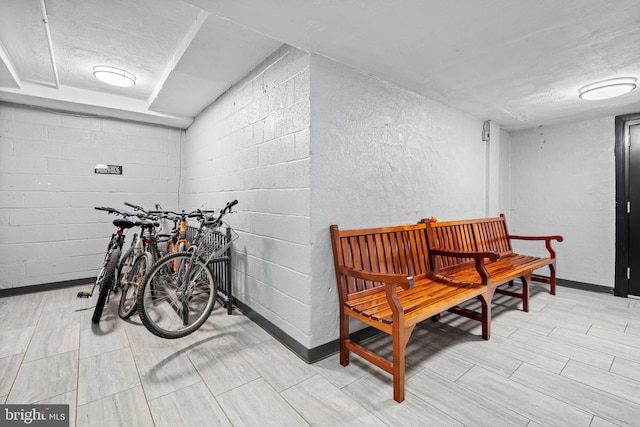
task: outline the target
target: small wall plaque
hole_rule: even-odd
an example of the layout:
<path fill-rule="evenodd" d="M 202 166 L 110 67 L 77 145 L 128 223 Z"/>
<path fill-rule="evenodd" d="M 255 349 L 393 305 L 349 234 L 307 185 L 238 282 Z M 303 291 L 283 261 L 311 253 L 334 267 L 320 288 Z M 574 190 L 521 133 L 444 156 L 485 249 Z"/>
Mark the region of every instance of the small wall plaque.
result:
<path fill-rule="evenodd" d="M 95 167 L 94 172 L 97 174 L 111 174 L 122 175 L 123 166 L 119 165 L 112 165 L 100 164 L 96 164 Z"/>

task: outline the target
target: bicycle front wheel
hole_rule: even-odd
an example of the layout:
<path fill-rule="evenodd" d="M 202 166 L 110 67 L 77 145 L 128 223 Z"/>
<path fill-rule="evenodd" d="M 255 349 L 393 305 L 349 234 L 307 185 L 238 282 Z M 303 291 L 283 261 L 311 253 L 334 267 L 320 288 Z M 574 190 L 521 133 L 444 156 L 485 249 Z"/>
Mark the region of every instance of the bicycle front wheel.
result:
<path fill-rule="evenodd" d="M 147 253 L 144 253 L 137 257 L 129 271 L 120 279 L 120 284 L 122 288 L 122 293 L 118 310 L 119 317 L 123 319 L 127 319 L 135 313 L 137 306 L 137 298 L 138 290 L 141 285 L 143 280 L 151 266 L 151 255 Z"/>
<path fill-rule="evenodd" d="M 92 319 L 92 322 L 96 324 L 99 323 L 107 298 L 110 291 L 113 285 L 120 256 L 120 249 L 117 248 L 112 251 L 107 259 L 104 269 L 104 273 L 98 284 L 100 289 L 98 298 Z"/>
<path fill-rule="evenodd" d="M 214 306 L 216 297 L 216 284 L 213 276 L 209 269 L 199 260 L 194 261 L 196 265 L 190 266 L 192 253 L 181 252 L 166 256 L 157 261 L 146 276 L 138 293 L 137 305 L 140 318 L 147 329 L 154 334 L 163 338 L 171 339 L 183 337 L 197 330 L 208 318 Z"/>

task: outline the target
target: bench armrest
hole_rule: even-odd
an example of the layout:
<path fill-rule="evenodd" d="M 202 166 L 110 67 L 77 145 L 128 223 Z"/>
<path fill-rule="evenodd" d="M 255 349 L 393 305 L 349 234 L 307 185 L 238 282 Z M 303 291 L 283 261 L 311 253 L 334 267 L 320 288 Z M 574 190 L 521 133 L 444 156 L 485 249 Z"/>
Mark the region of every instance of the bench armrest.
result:
<path fill-rule="evenodd" d="M 493 252 L 460 251 L 449 251 L 445 250 L 429 249 L 430 256 L 444 256 L 460 258 L 470 258 L 474 259 L 475 268 L 481 278 L 482 284 L 487 285 L 490 283 L 490 277 L 485 266 L 485 257 L 492 261 L 497 261 L 500 257 L 499 253 Z"/>
<path fill-rule="evenodd" d="M 546 236 L 525 236 L 511 235 L 506 236 L 510 239 L 523 240 L 543 240 L 547 241 L 554 240 L 561 242 L 563 241 L 563 237 L 558 235 Z"/>
<path fill-rule="evenodd" d="M 492 261 L 497 261 L 500 257 L 499 253 L 493 252 L 486 252 L 464 251 L 452 251 L 433 249 L 429 249 L 429 254 L 434 255 L 445 256 L 459 258 L 468 258 L 479 259 L 488 258 Z"/>
<path fill-rule="evenodd" d="M 543 236 L 528 236 L 508 235 L 507 238 L 515 240 L 538 241 L 545 241 L 545 248 L 549 251 L 550 257 L 555 259 L 556 255 L 554 251 L 551 246 L 551 241 L 554 240 L 559 242 L 563 242 L 563 237 L 559 235 Z"/>
<path fill-rule="evenodd" d="M 391 285 L 394 284 L 402 286 L 405 289 L 413 288 L 414 284 L 414 277 L 402 274 L 384 273 L 378 273 L 370 272 L 350 267 L 339 267 L 339 273 L 343 275 L 363 280 L 376 282 L 380 282 Z"/>

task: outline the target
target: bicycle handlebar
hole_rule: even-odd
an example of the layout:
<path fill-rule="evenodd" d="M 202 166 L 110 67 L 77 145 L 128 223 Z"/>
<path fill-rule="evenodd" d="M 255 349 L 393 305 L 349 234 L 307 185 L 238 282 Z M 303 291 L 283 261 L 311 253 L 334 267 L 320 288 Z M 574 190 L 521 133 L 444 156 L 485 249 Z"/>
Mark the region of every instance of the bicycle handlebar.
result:
<path fill-rule="evenodd" d="M 108 212 L 110 214 L 117 214 L 123 216 L 135 216 L 137 215 L 126 211 L 124 211 L 109 207 L 94 207 L 94 209 Z"/>
<path fill-rule="evenodd" d="M 124 202 L 125 205 L 131 207 L 135 209 L 133 210 L 143 211 L 141 212 L 147 213 L 147 211 L 143 208 L 137 205 L 132 204 L 127 202 Z"/>
<path fill-rule="evenodd" d="M 189 212 L 182 211 L 181 213 L 165 210 L 153 210 L 146 212 L 151 215 L 159 215 L 165 217 L 174 216 L 174 220 L 185 218 L 198 218 L 204 221 L 205 224 L 210 225 L 219 223 L 222 217 L 228 213 L 230 213 L 233 207 L 238 204 L 238 200 L 234 200 L 227 203 L 225 207 L 220 211 L 205 209 L 199 209 Z M 219 211 L 219 214 L 215 219 L 214 214 Z M 132 205 L 126 204 L 133 207 Z"/>

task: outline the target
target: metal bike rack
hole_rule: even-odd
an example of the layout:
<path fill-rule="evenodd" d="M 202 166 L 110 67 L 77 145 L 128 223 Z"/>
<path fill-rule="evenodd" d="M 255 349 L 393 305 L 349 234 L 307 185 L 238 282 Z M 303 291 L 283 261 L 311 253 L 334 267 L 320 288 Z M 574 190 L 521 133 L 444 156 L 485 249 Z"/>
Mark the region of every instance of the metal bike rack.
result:
<path fill-rule="evenodd" d="M 226 309 L 228 314 L 232 314 L 233 306 L 233 299 L 231 281 L 231 246 L 226 251 L 211 260 L 207 266 L 216 281 L 218 285 L 217 292 L 217 297 Z M 231 239 L 231 229 L 227 228 L 225 233 L 217 234 L 210 236 L 210 241 L 204 242 L 207 246 L 214 247 L 220 247 L 226 245 Z M 189 242 L 193 243 L 198 229 L 192 226 L 188 226 L 186 238 Z"/>

